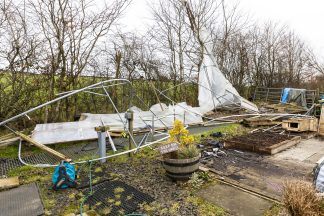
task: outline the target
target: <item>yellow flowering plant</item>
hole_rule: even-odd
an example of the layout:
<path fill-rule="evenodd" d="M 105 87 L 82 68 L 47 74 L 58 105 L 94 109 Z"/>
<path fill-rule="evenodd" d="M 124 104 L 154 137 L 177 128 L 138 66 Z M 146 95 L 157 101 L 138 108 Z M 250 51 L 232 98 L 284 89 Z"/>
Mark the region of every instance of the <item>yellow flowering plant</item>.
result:
<path fill-rule="evenodd" d="M 177 118 L 174 122 L 173 129 L 169 130 L 169 136 L 170 134 L 169 142 L 177 142 L 180 144 L 178 152 L 178 158 L 184 159 L 185 158 L 191 158 L 199 155 L 199 151 L 194 143 L 195 140 L 193 135 L 190 135 L 188 130 L 184 127 L 183 123 L 179 120 Z"/>

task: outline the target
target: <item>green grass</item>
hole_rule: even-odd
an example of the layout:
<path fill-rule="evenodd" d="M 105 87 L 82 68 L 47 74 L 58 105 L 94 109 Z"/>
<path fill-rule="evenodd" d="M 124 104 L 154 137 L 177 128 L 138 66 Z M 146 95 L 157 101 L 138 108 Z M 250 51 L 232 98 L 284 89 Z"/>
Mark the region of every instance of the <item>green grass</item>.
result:
<path fill-rule="evenodd" d="M 13 144 L 8 146 L 7 146 L 0 149 L 0 158 L 17 158 L 18 156 L 18 144 Z M 38 148 L 39 147 L 31 146 L 25 146 L 27 145 L 23 143 L 22 146 L 22 150 L 21 152 L 22 156 L 29 155 L 31 154 L 43 152 L 44 151 Z"/>
<path fill-rule="evenodd" d="M 226 211 L 222 208 L 211 203 L 199 197 L 194 196 L 190 196 L 187 198 L 187 202 L 190 202 L 198 207 L 198 213 L 199 215 L 210 216 L 222 216 L 227 215 Z"/>
<path fill-rule="evenodd" d="M 263 216 L 276 216 L 283 215 L 280 213 L 282 213 L 284 209 L 282 205 L 276 204 L 275 204 L 272 206 L 267 210 L 263 213 Z"/>
<path fill-rule="evenodd" d="M 243 134 L 247 133 L 248 129 L 239 124 L 228 124 L 221 126 L 205 132 L 198 134 L 194 135 L 195 139 L 196 142 L 200 142 L 202 138 L 210 137 L 211 134 L 216 132 L 220 132 L 224 135 L 223 136 L 221 139 L 225 138 L 229 138 L 235 136 L 243 135 Z M 218 139 L 220 138 L 216 138 L 214 139 Z"/>
<path fill-rule="evenodd" d="M 0 149 L 0 158 L 17 158 L 18 152 L 18 145 L 10 145 L 5 147 L 4 147 Z"/>

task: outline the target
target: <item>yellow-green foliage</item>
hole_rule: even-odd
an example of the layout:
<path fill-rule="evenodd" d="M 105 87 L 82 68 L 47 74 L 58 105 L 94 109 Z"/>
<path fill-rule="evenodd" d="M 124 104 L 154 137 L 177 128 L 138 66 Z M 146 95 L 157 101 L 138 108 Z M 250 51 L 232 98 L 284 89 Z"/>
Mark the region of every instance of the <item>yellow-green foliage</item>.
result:
<path fill-rule="evenodd" d="M 115 194 L 124 192 L 125 191 L 124 188 L 120 187 L 118 187 L 114 189 L 114 192 Z"/>
<path fill-rule="evenodd" d="M 178 211 L 179 211 L 180 206 L 179 202 L 174 202 L 170 208 L 169 211 L 170 215 L 179 215 Z"/>
<path fill-rule="evenodd" d="M 263 215 L 264 216 L 276 216 L 283 215 L 281 214 L 284 210 L 283 206 L 277 204 L 273 204 L 275 205 L 271 206 L 271 208 L 265 211 Z"/>
<path fill-rule="evenodd" d="M 108 207 L 107 207 L 103 209 L 102 210 L 100 213 L 102 215 L 109 215 L 110 214 L 112 209 Z"/>
<path fill-rule="evenodd" d="M 18 143 L 11 145 L 1 148 L 0 149 L 0 158 L 17 158 L 18 154 Z M 43 151 L 37 147 L 33 146 L 23 146 L 22 149 L 22 155 L 27 155 L 31 153 L 35 153 Z"/>
<path fill-rule="evenodd" d="M 190 202 L 198 207 L 198 211 L 199 215 L 210 216 L 222 216 L 226 215 L 226 211 L 223 209 L 210 203 L 199 197 L 191 196 L 187 198 L 187 201 Z"/>
<path fill-rule="evenodd" d="M 94 171 L 96 173 L 102 172 L 102 168 L 100 167 L 96 167 Z"/>
<path fill-rule="evenodd" d="M 4 148 L 1 148 L 0 151 L 0 158 L 16 158 L 18 154 L 18 146 L 16 145 L 11 145 Z"/>
<path fill-rule="evenodd" d="M 180 146 L 178 152 L 178 157 L 181 158 L 192 158 L 198 155 L 199 151 L 196 147 L 194 143 L 195 140 L 193 135 L 189 135 L 189 131 L 184 127 L 183 123 L 179 120 L 175 120 L 174 122 L 173 129 L 169 130 L 169 136 L 170 134 L 169 142 L 176 142 L 180 143 Z"/>
<path fill-rule="evenodd" d="M 25 174 L 32 174 L 32 171 L 37 169 L 31 166 L 23 166 L 21 167 L 20 167 L 13 169 L 8 172 L 8 176 L 23 176 Z"/>
<path fill-rule="evenodd" d="M 185 128 L 183 124 L 180 120 L 176 119 L 174 122 L 173 129 L 169 130 L 169 134 L 170 136 L 169 141 L 172 142 L 176 142 L 180 143 L 181 146 L 185 147 L 193 143 L 194 141 L 194 136 L 190 135 L 189 136 L 189 131 Z"/>
<path fill-rule="evenodd" d="M 37 168 L 29 166 L 23 166 L 11 170 L 8 172 L 8 176 L 19 176 L 20 179 L 23 184 L 39 181 L 50 181 L 53 170 L 53 168 Z"/>
<path fill-rule="evenodd" d="M 139 151 L 134 154 L 134 158 L 138 159 L 141 158 L 151 158 L 149 159 L 155 158 L 159 155 L 158 151 L 157 151 L 152 148 L 146 147 L 147 148 L 143 148 L 139 150 Z"/>

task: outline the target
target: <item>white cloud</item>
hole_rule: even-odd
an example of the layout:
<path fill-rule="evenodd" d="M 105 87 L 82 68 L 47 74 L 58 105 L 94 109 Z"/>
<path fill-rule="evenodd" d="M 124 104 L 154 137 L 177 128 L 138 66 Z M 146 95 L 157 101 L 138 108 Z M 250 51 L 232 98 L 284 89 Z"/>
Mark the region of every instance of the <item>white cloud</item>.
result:
<path fill-rule="evenodd" d="M 324 16 L 324 0 L 238 0 L 226 0 L 229 4 L 238 2 L 242 11 L 249 13 L 255 20 L 262 21 L 266 21 L 271 20 L 285 24 L 295 31 L 299 35 L 309 44 L 312 46 L 317 54 L 324 58 L 324 30 L 323 26 Z M 158 0 L 133 0 L 132 4 L 128 7 L 122 20 L 122 24 L 130 31 L 144 32 L 146 28 L 146 24 L 151 22 L 150 17 L 151 17 L 150 10 L 148 3 L 153 3 Z"/>

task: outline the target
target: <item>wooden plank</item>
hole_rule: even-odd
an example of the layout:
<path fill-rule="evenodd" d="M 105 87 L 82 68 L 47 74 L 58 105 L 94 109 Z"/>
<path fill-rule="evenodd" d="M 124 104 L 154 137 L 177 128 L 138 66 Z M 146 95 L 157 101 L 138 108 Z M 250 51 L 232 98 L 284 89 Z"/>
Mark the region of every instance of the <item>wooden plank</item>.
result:
<path fill-rule="evenodd" d="M 4 141 L 8 139 L 14 138 L 15 136 L 15 135 L 11 133 L 12 134 L 7 134 L 0 137 L 0 141 Z"/>
<path fill-rule="evenodd" d="M 318 131 L 319 135 L 324 136 L 324 104 L 322 104 L 320 118 Z"/>
<path fill-rule="evenodd" d="M 50 148 L 42 144 L 37 142 L 31 138 L 27 136 L 26 135 L 19 132 L 15 132 L 16 136 L 17 135 L 26 141 L 46 151 L 63 160 L 70 161 L 72 160 L 66 156 L 65 155 Z"/>
<path fill-rule="evenodd" d="M 14 187 L 19 186 L 19 181 L 18 176 L 13 177 L 0 179 L 0 189 L 6 189 Z"/>
<path fill-rule="evenodd" d="M 276 145 L 282 144 L 281 145 L 276 147 L 277 148 L 272 148 L 271 146 L 270 154 L 275 154 L 286 149 L 291 147 L 299 143 L 301 139 L 301 137 L 294 137 L 293 139 L 288 142 L 283 142 Z"/>
<path fill-rule="evenodd" d="M 16 137 L 2 141 L 0 141 L 0 148 L 2 148 L 14 143 L 20 139 L 19 137 Z"/>

